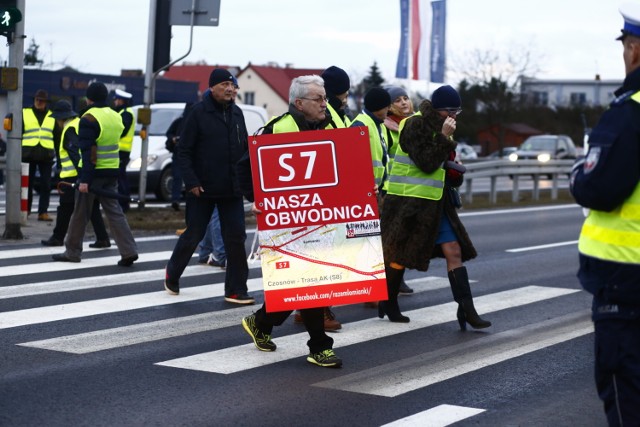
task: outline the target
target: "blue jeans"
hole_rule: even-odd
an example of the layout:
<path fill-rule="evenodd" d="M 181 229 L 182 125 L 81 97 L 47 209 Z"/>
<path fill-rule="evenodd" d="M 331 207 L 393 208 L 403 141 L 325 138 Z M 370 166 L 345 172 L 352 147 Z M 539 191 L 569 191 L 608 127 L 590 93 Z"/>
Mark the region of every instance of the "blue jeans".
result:
<path fill-rule="evenodd" d="M 226 254 L 222 237 L 218 208 L 216 206 L 210 220 L 204 237 L 199 244 L 199 261 L 202 262 L 207 260 L 209 254 L 213 254 L 216 260 L 221 261 L 226 260 Z"/>
<path fill-rule="evenodd" d="M 248 266 L 245 245 L 246 238 L 244 206 L 242 197 L 223 198 L 196 197 L 187 192 L 185 213 L 187 229 L 179 238 L 167 265 L 167 279 L 174 283 L 178 283 L 180 278 L 189 262 L 199 243 L 204 237 L 215 208 L 217 207 L 227 260 L 225 279 L 225 295 L 247 293 Z"/>

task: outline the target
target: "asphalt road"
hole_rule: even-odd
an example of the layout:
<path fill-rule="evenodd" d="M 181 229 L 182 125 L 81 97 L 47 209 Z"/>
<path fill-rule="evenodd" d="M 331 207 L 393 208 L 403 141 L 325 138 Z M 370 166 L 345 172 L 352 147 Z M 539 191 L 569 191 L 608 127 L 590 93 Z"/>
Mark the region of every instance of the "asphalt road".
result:
<path fill-rule="evenodd" d="M 273 332 L 279 350 L 271 354 L 257 351 L 240 325 L 240 318 L 258 307 L 237 307 L 223 301 L 224 271 L 192 262 L 181 282 L 181 295 L 175 298 L 163 292 L 163 269 L 177 237 L 162 236 L 137 239 L 142 259 L 130 268 L 117 267 L 118 250 L 86 250 L 81 264 L 50 263 L 50 256 L 61 248 L 45 248 L 33 243 L 0 243 L 0 426 L 134 425 L 201 426 L 367 426 L 398 425 L 521 426 L 606 426 L 593 381 L 593 334 L 589 314 L 590 298 L 577 283 L 577 238 L 583 217 L 577 206 L 557 206 L 544 208 L 461 213 L 480 256 L 467 264 L 479 313 L 494 323 L 491 329 L 459 332 L 443 260 L 434 260 L 429 273 L 410 271 L 407 276 L 415 294 L 401 297 L 401 307 L 412 323 L 401 325 L 378 319 L 373 311 L 358 304 L 333 308 L 344 329 L 333 335 L 336 353 L 345 361 L 342 369 L 319 368 L 306 362 L 306 333 L 290 319 Z M 249 285 L 252 294 L 262 303 L 260 267 L 252 264 Z"/>

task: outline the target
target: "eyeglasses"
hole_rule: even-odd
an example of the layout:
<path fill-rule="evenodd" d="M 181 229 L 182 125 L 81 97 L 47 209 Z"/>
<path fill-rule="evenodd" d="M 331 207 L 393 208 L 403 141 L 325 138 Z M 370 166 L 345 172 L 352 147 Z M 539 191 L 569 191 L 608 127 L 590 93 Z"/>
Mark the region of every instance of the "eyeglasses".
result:
<path fill-rule="evenodd" d="M 319 96 L 315 98 L 302 97 L 299 99 L 303 99 L 313 101 L 318 103 L 327 102 L 328 100 L 326 96 Z"/>
<path fill-rule="evenodd" d="M 449 116 L 454 115 L 456 116 L 462 113 L 462 109 L 458 108 L 443 108 L 435 110 L 438 111 L 446 112 Z"/>

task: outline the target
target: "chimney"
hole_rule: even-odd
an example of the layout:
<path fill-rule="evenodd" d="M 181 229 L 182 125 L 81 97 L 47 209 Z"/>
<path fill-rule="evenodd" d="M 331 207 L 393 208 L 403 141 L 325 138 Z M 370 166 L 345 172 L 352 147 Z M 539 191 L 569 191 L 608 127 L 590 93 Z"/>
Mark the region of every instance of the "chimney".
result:
<path fill-rule="evenodd" d="M 595 80 L 598 81 L 600 81 L 601 80 L 600 75 L 601 74 L 596 74 L 595 76 Z"/>

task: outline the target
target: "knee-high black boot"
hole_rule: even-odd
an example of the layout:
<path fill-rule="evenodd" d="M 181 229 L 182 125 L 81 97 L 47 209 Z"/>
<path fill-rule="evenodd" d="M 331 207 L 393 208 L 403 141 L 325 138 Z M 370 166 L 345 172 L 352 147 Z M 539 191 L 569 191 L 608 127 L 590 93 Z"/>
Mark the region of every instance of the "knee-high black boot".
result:
<path fill-rule="evenodd" d="M 491 326 L 491 322 L 482 319 L 477 313 L 473 303 L 466 267 L 462 266 L 448 272 L 448 276 L 450 283 L 454 299 L 458 304 L 457 317 L 461 330 L 466 330 L 466 323 L 468 323 L 475 329 L 485 328 Z"/>
<path fill-rule="evenodd" d="M 388 300 L 379 302 L 378 307 L 378 315 L 381 319 L 386 314 L 391 322 L 407 323 L 410 321 L 409 317 L 402 315 L 398 304 L 398 296 L 400 287 L 404 274 L 405 269 L 401 269 L 401 270 L 393 268 L 385 264 L 385 268 L 388 294 Z"/>

